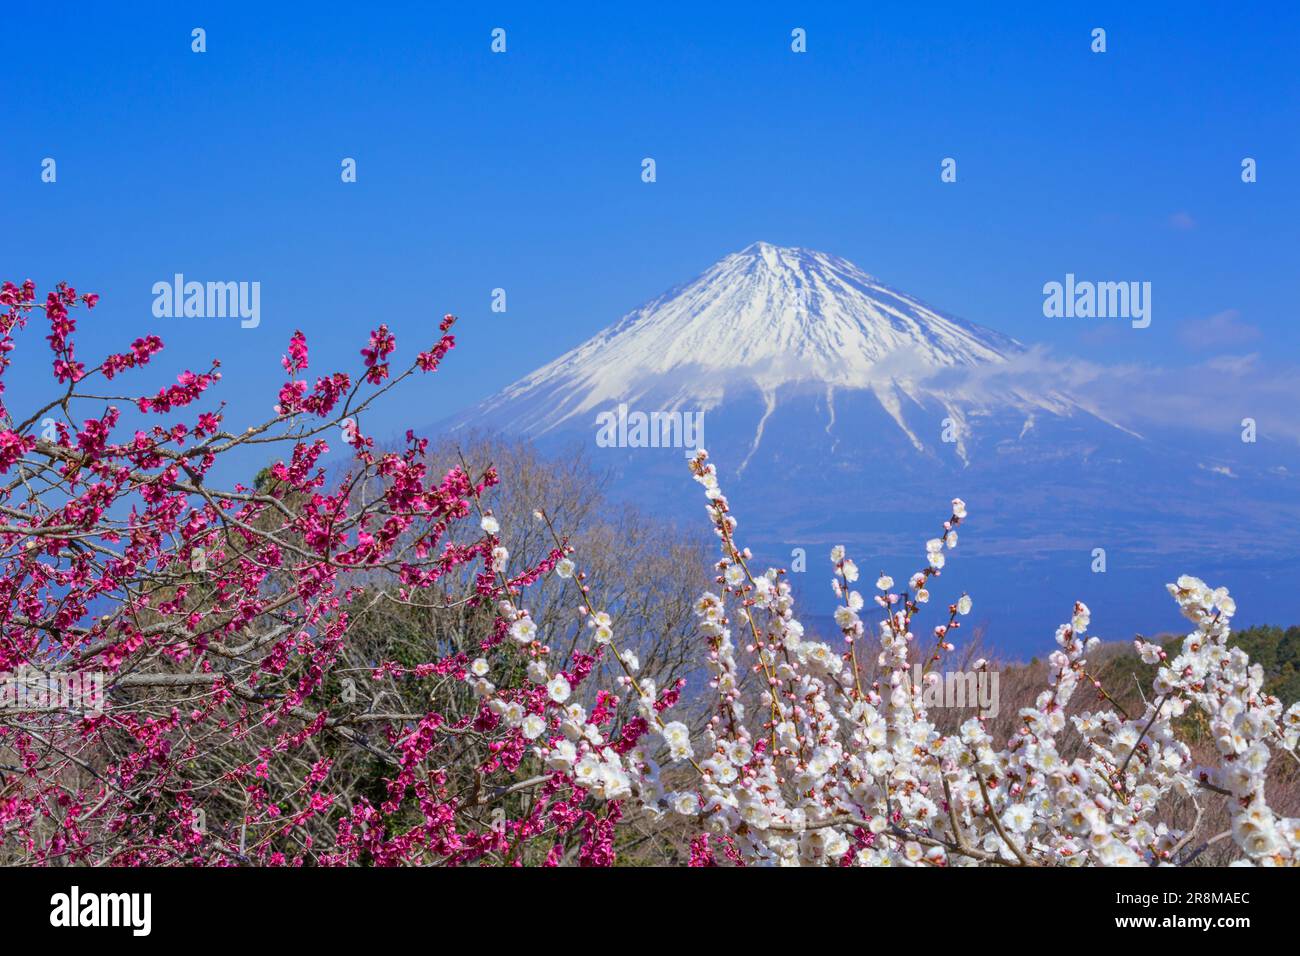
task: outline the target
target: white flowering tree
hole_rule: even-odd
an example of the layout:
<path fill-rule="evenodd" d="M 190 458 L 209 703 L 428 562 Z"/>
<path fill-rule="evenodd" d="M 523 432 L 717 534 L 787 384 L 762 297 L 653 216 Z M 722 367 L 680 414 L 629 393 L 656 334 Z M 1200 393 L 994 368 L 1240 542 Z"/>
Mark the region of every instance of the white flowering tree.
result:
<path fill-rule="evenodd" d="M 790 586 L 781 570 L 754 571 L 708 454 L 701 450 L 689 464 L 708 499 L 707 511 L 721 544 L 716 593 L 705 593 L 695 604 L 716 697 L 705 733 L 694 741 L 684 721 L 670 719 L 675 696 L 638 677 L 636 656 L 620 648 L 607 614 L 598 610 L 569 549 L 554 571 L 572 580 L 596 650 L 616 656 L 645 728 L 632 746 L 617 747 L 571 697 L 567 679 L 550 673 L 527 610 L 508 599 L 501 608 L 515 642 L 532 655 L 529 678 L 546 687 L 550 717 L 504 702 L 491 705 L 526 734 L 548 772 L 566 775 L 601 801 L 633 800 L 652 816 L 676 815 L 695 828 L 690 862 L 793 865 L 1164 865 L 1188 863 L 1207 843 L 1232 838 L 1246 864 L 1291 865 L 1300 860 L 1300 820 L 1275 816 L 1265 798 L 1265 779 L 1274 759 L 1296 759 L 1300 703 L 1287 710 L 1263 690 L 1263 670 L 1227 642 L 1235 606 L 1226 591 L 1185 576 L 1168 589 L 1194 627 L 1173 659 L 1158 645 L 1138 641 L 1140 656 L 1161 666 L 1143 712 L 1067 710 L 1080 684 L 1095 685 L 1085 662 L 1100 640 L 1086 636 L 1090 610 L 1076 602 L 1071 620 L 1058 629 L 1047 684 L 1033 705 L 1019 710 L 1016 732 L 999 748 L 979 717 L 968 719 L 955 734 L 940 733 L 924 695 L 972 603 L 966 594 L 948 607 L 930 642 L 912 629 L 967 510 L 957 499 L 940 535 L 926 543 L 926 562 L 901 591 L 887 575 L 874 582 L 879 628 L 868 628 L 857 567 L 840 546 L 831 551 L 843 649 L 809 638 L 795 616 Z M 1204 713 L 1219 756 L 1213 766 L 1194 766 L 1190 748 L 1175 735 L 1174 720 L 1194 708 Z M 1217 835 L 1198 833 L 1206 800 L 1223 801 L 1232 829 Z M 1174 826 L 1168 806 L 1192 800 L 1197 818 L 1189 827 Z M 761 680 L 758 698 L 741 692 L 747 670 Z M 864 678 L 867 653 L 875 656 L 875 680 Z"/>

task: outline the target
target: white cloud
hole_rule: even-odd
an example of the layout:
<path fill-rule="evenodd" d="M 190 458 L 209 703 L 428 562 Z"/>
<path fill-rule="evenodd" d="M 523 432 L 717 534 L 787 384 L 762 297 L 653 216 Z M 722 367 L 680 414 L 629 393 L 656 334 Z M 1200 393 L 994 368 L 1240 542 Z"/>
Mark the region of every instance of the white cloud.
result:
<path fill-rule="evenodd" d="M 1228 309 L 1201 319 L 1184 320 L 1179 325 L 1179 337 L 1188 348 L 1200 349 L 1238 346 L 1260 338 L 1261 331 L 1258 327 L 1242 321 L 1238 309 Z"/>
<path fill-rule="evenodd" d="M 1235 479 L 1238 477 L 1229 466 L 1208 466 L 1202 463 L 1198 463 L 1198 468 L 1216 474 Z"/>
<path fill-rule="evenodd" d="M 927 383 L 960 399 L 991 402 L 1010 391 L 1067 395 L 1102 418 L 1140 434 L 1152 427 L 1231 433 L 1240 431 L 1243 417 L 1268 423 L 1267 435 L 1300 441 L 1300 418 L 1292 413 L 1300 404 L 1300 367 L 1267 362 L 1257 353 L 1242 355 L 1220 355 L 1189 366 L 1167 367 L 1135 363 L 1104 365 L 1081 359 L 1058 357 L 1038 346 L 1012 357 L 1008 362 L 947 371 Z"/>

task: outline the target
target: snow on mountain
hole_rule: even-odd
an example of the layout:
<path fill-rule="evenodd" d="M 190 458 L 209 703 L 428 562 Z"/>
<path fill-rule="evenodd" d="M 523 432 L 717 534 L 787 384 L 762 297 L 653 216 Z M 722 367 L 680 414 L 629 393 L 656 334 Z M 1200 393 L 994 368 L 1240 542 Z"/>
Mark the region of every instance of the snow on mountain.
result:
<path fill-rule="evenodd" d="M 694 280 L 668 292 L 459 417 L 456 423 L 504 428 L 536 439 L 560 428 L 591 427 L 595 414 L 621 403 L 647 411 L 714 410 L 739 394 L 756 393 L 762 405 L 745 461 L 755 453 L 773 411 L 790 397 L 817 394 L 821 425 L 833 438 L 838 390 L 868 391 L 917 452 L 931 445 L 919 432 L 911 408 L 938 408 L 953 424 L 953 445 L 961 462 L 968 459 L 971 420 L 998 410 L 1015 410 L 1021 433 L 1033 427 L 1040 414 L 1068 416 L 1088 409 L 1076 399 L 1054 390 L 1034 392 L 981 378 L 977 394 L 964 387 L 961 372 L 1004 365 L 1024 348 L 1006 335 L 937 311 L 911 295 L 890 288 L 845 259 L 825 253 L 758 242 L 719 261 Z"/>

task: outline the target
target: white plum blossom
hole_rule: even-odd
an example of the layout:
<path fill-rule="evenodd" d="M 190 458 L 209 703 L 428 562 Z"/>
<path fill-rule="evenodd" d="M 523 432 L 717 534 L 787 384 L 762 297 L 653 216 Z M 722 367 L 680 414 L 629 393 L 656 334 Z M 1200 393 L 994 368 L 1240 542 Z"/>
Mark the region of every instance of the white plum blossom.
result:
<path fill-rule="evenodd" d="M 546 685 L 549 698 L 556 703 L 563 703 L 568 700 L 571 694 L 571 685 L 563 674 L 553 676 Z"/>
<path fill-rule="evenodd" d="M 1003 826 L 1010 832 L 1020 834 L 1029 830 L 1033 822 L 1033 812 L 1026 804 L 1014 804 L 1007 809 L 1002 818 Z"/>
<path fill-rule="evenodd" d="M 546 755 L 546 767 L 551 770 L 566 771 L 572 768 L 577 759 L 577 750 L 574 744 L 566 739 L 561 739 Z"/>
<path fill-rule="evenodd" d="M 521 731 L 526 739 L 533 740 L 542 734 L 546 728 L 546 723 L 544 719 L 538 715 L 531 714 L 524 718 L 521 724 Z"/>
<path fill-rule="evenodd" d="M 521 644 L 529 644 L 535 639 L 537 630 L 535 622 L 529 617 L 522 617 L 511 624 L 509 631 L 511 638 Z"/>
<path fill-rule="evenodd" d="M 1147 664 L 1158 664 L 1162 659 L 1164 653 L 1162 648 L 1156 644 L 1135 638 L 1134 645 L 1142 661 Z"/>
<path fill-rule="evenodd" d="M 664 725 L 661 730 L 664 741 L 669 749 L 671 757 L 674 761 L 689 759 L 692 753 L 689 731 L 686 725 L 679 721 L 674 721 Z"/>
<path fill-rule="evenodd" d="M 684 816 L 694 816 L 699 812 L 700 803 L 696 793 L 682 792 L 668 795 L 669 802 L 674 812 Z"/>

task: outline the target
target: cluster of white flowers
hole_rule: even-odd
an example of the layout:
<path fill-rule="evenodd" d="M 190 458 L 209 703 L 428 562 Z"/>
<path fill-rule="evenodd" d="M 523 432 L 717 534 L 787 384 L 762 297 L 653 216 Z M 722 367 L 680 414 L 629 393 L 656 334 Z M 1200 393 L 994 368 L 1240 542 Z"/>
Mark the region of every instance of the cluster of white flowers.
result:
<path fill-rule="evenodd" d="M 571 700 L 574 688 L 564 673 L 551 673 L 547 662 L 550 649 L 539 640 L 538 626 L 528 610 L 516 604 L 504 573 L 510 552 L 495 539 L 501 525 L 489 511 L 481 514 L 480 527 L 491 539 L 491 568 L 500 581 L 502 598 L 497 609 L 515 646 L 527 656 L 526 673 L 529 683 L 545 687 L 545 707 L 541 713 L 527 713 L 522 693 L 513 689 L 498 689 L 487 677 L 491 665 L 483 656 L 469 663 L 470 685 L 507 727 L 517 728 L 526 740 L 533 742 L 533 751 L 548 771 L 570 774 L 574 782 L 598 799 L 619 800 L 632 796 L 634 776 L 627 759 L 616 751 L 581 704 Z M 606 612 L 594 612 L 586 605 L 581 610 L 598 644 L 613 643 L 612 619 Z M 574 562 L 565 556 L 556 563 L 555 572 L 563 579 L 573 579 L 576 572 Z M 639 667 L 635 654 L 628 650 L 618 656 L 629 675 Z M 684 745 L 689 747 L 689 735 L 683 735 Z"/>
<path fill-rule="evenodd" d="M 546 688 L 545 712 L 526 714 L 516 692 L 495 690 L 484 657 L 468 666 L 474 688 L 509 727 L 518 727 L 548 771 L 565 772 L 598 799 L 633 799 L 650 815 L 677 814 L 699 824 L 748 864 L 831 865 L 850 857 L 855 865 L 1150 865 L 1184 863 L 1206 845 L 1198 828 L 1204 800 L 1223 800 L 1244 862 L 1266 865 L 1300 864 L 1300 820 L 1276 817 L 1266 802 L 1265 777 L 1276 752 L 1295 758 L 1300 734 L 1300 703 L 1287 710 L 1263 690 L 1263 670 L 1227 642 L 1235 606 L 1226 591 L 1185 576 L 1168 588 L 1195 628 L 1172 660 L 1160 646 L 1138 640 L 1140 658 L 1160 668 L 1142 714 L 1126 714 L 1088 673 L 1087 656 L 1101 642 L 1087 635 L 1091 612 L 1080 602 L 1058 630 L 1046 688 L 1018 714 L 1018 728 L 1000 748 L 978 716 L 945 735 L 928 712 L 924 690 L 973 604 L 965 593 L 945 609 L 931 647 L 922 648 L 912 628 L 966 516 L 966 503 L 956 498 L 940 535 L 925 542 L 925 563 L 898 592 L 893 578 L 881 572 L 873 596 L 883 616 L 877 629 L 864 622 L 859 568 L 840 545 L 830 550 L 843 650 L 810 638 L 798 620 L 784 570 L 752 571 L 750 552 L 734 543 L 737 524 L 705 451 L 689 462 L 721 546 L 716 584 L 694 604 L 716 701 L 703 731 L 694 740 L 686 723 L 661 716 L 654 680 L 637 677 L 637 654 L 617 646 L 612 615 L 594 608 L 573 561 L 565 555 L 554 567 L 558 577 L 573 580 L 594 649 L 606 648 L 652 733 L 619 755 L 579 702 L 565 674 L 550 672 L 534 620 L 508 596 L 499 605 L 514 647 L 528 657 L 527 679 Z M 1174 721 L 1194 708 L 1205 714 L 1220 758 L 1214 767 L 1194 767 L 1190 750 L 1174 733 Z M 1161 811 L 1175 799 L 1195 804 L 1196 823 L 1180 829 Z M 1098 690 L 1108 709 L 1066 711 L 1078 687 Z M 657 754 L 690 775 L 690 785 L 664 789 Z M 865 683 L 857 655 L 873 636 L 878 679 Z M 495 546 L 492 565 L 501 573 L 506 549 Z M 498 524 L 488 515 L 482 529 L 495 536 Z"/>
<path fill-rule="evenodd" d="M 794 615 L 792 593 L 783 571 L 751 572 L 749 552 L 734 543 L 736 524 L 705 451 L 690 461 L 694 477 L 706 488 L 707 510 L 722 545 L 717 593 L 705 593 L 694 607 L 707 645 L 717 710 L 694 748 L 682 722 L 659 725 L 671 761 L 691 760 L 697 774 L 695 790 L 663 793 L 645 776 L 638 794 L 652 812 L 672 812 L 696 819 L 751 864 L 836 864 L 852 851 L 855 865 L 1143 865 L 1181 863 L 1197 851 L 1195 827 L 1182 831 L 1161 818 L 1161 807 L 1173 797 L 1226 800 L 1233 820 L 1232 836 L 1250 863 L 1273 865 L 1300 863 L 1300 820 L 1276 818 L 1265 802 L 1264 780 L 1274 749 L 1295 751 L 1300 732 L 1300 704 L 1287 710 L 1262 690 L 1263 671 L 1226 643 L 1234 607 L 1226 592 L 1185 577 L 1169 589 L 1196 627 L 1177 658 L 1164 662 L 1144 713 L 1131 715 L 1113 709 L 1065 713 L 1073 693 L 1082 683 L 1094 688 L 1085 657 L 1100 641 L 1085 637 L 1091 614 L 1081 603 L 1057 633 L 1047 688 L 1020 714 L 1020 727 L 999 750 L 980 718 L 968 719 L 954 736 L 939 732 L 911 675 L 914 662 L 928 670 L 947 651 L 972 601 L 964 594 L 948 608 L 929 656 L 919 650 L 911 625 L 966 516 L 966 503 L 955 499 L 941 535 L 926 543 L 926 564 L 899 594 L 888 574 L 874 582 L 884 614 L 878 633 L 880 680 L 864 687 L 856 648 L 869 631 L 861 616 L 866 600 L 853 588 L 860 571 L 840 545 L 831 550 L 835 593 L 842 603 L 834 616 L 848 647 L 844 653 L 808 638 Z M 1222 760 L 1216 768 L 1191 767 L 1191 752 L 1174 734 L 1173 721 L 1193 706 L 1207 714 Z M 745 671 L 760 683 L 747 694 L 761 705 L 751 717 L 744 706 Z M 1139 641 L 1139 654 L 1151 664 L 1163 660 L 1162 649 Z M 1061 757 L 1070 730 L 1077 734 L 1079 757 Z"/>
<path fill-rule="evenodd" d="M 541 713 L 527 713 L 519 689 L 498 688 L 487 678 L 490 668 L 487 658 L 477 658 L 468 665 L 471 686 L 508 728 L 517 728 L 547 771 L 569 774 L 574 782 L 599 800 L 621 800 L 634 796 L 657 816 L 669 802 L 680 812 L 699 802 L 693 794 L 666 794 L 659 781 L 660 768 L 644 744 L 620 754 L 581 703 L 571 699 L 575 690 L 565 673 L 552 673 L 548 663 L 550 648 L 542 643 L 536 623 L 528 609 L 518 605 L 504 573 L 510 552 L 495 539 L 501 527 L 489 511 L 482 513 L 480 526 L 490 539 L 491 568 L 499 581 L 502 596 L 497 610 L 515 647 L 527 657 L 526 672 L 529 682 L 545 688 L 545 704 Z M 678 721 L 664 722 L 655 707 L 658 690 L 653 680 L 635 678 L 641 664 L 634 650 L 616 646 L 612 615 L 591 605 L 583 578 L 569 554 L 573 550 L 556 539 L 556 545 L 566 554 L 554 564 L 557 577 L 572 582 L 580 598 L 577 615 L 586 622 L 595 649 L 605 647 L 613 651 L 613 659 L 622 670 L 620 685 L 632 689 L 640 716 L 658 731 L 646 743 L 663 745 L 672 761 L 694 761 L 689 727 Z M 549 523 L 543 511 L 534 516 Z"/>

